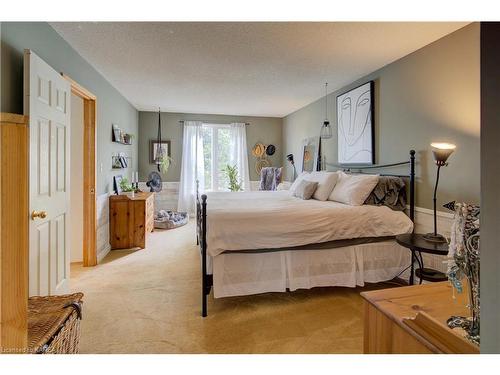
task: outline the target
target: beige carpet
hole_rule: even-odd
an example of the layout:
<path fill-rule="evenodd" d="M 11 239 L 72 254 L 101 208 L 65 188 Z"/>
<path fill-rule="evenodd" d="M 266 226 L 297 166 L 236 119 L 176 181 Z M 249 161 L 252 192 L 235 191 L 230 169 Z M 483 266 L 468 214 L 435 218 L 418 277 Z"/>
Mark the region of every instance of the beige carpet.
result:
<path fill-rule="evenodd" d="M 111 251 L 102 264 L 92 268 L 84 268 L 79 265 L 71 265 L 71 287 L 73 291 L 82 291 L 85 295 L 80 349 L 82 353 L 362 353 L 363 336 L 363 304 L 358 292 L 369 289 L 329 288 L 319 288 L 289 293 L 270 293 L 261 295 L 218 299 L 209 298 L 209 316 L 205 319 L 200 317 L 200 265 L 198 250 L 194 242 L 194 223 L 169 231 L 157 231 L 150 235 L 147 249 L 132 251 L 125 250 Z"/>

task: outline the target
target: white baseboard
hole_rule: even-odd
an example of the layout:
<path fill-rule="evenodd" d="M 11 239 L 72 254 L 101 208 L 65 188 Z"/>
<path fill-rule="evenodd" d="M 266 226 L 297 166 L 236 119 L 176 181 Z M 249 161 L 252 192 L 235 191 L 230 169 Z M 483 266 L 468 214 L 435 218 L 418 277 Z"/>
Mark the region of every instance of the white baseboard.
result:
<path fill-rule="evenodd" d="M 98 196 L 96 200 L 97 212 L 96 244 L 97 258 L 98 265 L 102 260 L 109 252 L 111 248 L 109 238 L 109 193 L 105 193 Z"/>
<path fill-rule="evenodd" d="M 415 207 L 415 233 L 425 233 L 432 232 L 434 228 L 433 219 L 433 210 L 428 209 L 420 207 Z M 437 219 L 437 224 L 438 232 L 444 235 L 449 238 L 451 230 L 451 226 L 453 219 L 453 213 L 446 212 L 442 211 L 437 211 L 436 215 Z M 407 211 L 410 209 L 407 207 Z"/>
<path fill-rule="evenodd" d="M 110 244 L 108 243 L 97 255 L 97 263 L 100 264 L 107 254 L 110 252 L 111 248 Z"/>

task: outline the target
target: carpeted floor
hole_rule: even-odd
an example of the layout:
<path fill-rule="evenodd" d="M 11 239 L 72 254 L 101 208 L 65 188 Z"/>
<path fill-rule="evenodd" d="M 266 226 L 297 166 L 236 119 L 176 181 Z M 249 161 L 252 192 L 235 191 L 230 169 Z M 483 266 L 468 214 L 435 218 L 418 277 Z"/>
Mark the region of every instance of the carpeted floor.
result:
<path fill-rule="evenodd" d="M 203 319 L 200 315 L 200 272 L 199 253 L 194 241 L 194 223 L 183 227 L 169 231 L 157 231 L 150 235 L 147 249 L 132 251 L 127 250 L 111 251 L 102 264 L 92 268 L 85 268 L 76 264 L 71 266 L 71 290 L 84 292 L 84 315 L 82 323 L 81 353 L 362 353 L 363 336 L 363 305 L 359 291 L 390 286 L 380 285 L 354 289 L 344 288 L 319 288 L 288 293 L 270 293 L 261 295 L 218 299 L 209 298 L 209 316 Z"/>

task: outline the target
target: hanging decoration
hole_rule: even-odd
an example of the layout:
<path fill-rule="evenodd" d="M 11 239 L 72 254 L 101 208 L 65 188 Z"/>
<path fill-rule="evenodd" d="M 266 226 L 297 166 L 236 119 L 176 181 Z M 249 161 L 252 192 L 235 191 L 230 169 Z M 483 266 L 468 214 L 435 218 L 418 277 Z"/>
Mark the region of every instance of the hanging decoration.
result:
<path fill-rule="evenodd" d="M 158 118 L 158 123 L 157 138 L 157 142 L 160 146 L 158 147 L 155 160 L 155 165 L 156 163 L 158 172 L 162 171 L 161 170 L 161 165 L 163 158 L 163 147 L 161 147 L 161 143 L 162 139 L 161 134 L 161 111 L 159 107 Z"/>
<path fill-rule="evenodd" d="M 328 83 L 325 83 L 325 119 L 322 126 L 320 134 L 321 139 L 327 139 L 332 138 L 332 129 L 330 123 L 328 119 L 328 93 L 327 89 Z"/>

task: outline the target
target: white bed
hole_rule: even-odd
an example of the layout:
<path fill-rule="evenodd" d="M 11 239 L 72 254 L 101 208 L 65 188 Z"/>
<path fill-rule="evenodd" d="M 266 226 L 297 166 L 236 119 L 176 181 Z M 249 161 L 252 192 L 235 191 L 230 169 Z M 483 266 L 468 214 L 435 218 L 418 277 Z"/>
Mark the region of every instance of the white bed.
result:
<path fill-rule="evenodd" d="M 351 206 L 331 201 L 305 200 L 293 197 L 288 191 L 259 192 L 207 193 L 207 250 L 209 274 L 213 274 L 214 298 L 281 291 L 322 286 L 362 286 L 366 282 L 377 282 L 393 279 L 410 263 L 409 253 L 393 240 L 357 244 L 339 247 L 312 246 L 302 250 L 290 249 L 299 246 L 340 240 L 386 238 L 413 231 L 413 222 L 403 213 L 384 206 Z"/>

